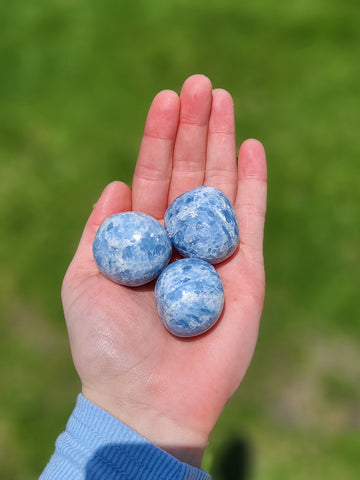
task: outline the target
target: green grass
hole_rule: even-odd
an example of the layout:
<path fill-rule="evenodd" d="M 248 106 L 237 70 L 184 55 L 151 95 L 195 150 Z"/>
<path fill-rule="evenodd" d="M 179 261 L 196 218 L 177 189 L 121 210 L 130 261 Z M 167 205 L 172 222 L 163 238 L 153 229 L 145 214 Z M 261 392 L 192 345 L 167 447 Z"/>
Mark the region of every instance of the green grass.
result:
<path fill-rule="evenodd" d="M 179 90 L 186 77 L 194 73 L 208 74 L 214 86 L 228 89 L 235 99 L 238 143 L 249 136 L 259 138 L 266 146 L 269 169 L 269 201 L 265 240 L 267 295 L 257 351 L 245 381 L 217 423 L 203 465 L 212 470 L 222 445 L 233 434 L 241 435 L 253 446 L 253 479 L 358 479 L 360 422 L 359 361 L 360 333 L 358 299 L 359 252 L 360 104 L 360 11 L 356 0 L 277 1 L 193 0 L 120 2 L 113 0 L 99 1 L 19 0 L 0 4 L 0 235 L 0 459 L 2 478 L 20 480 L 36 478 L 51 454 L 54 442 L 72 408 L 79 384 L 72 366 L 59 295 L 62 278 L 76 246 L 86 218 L 104 185 L 114 179 L 131 180 L 147 109 L 154 95 L 162 88 Z"/>

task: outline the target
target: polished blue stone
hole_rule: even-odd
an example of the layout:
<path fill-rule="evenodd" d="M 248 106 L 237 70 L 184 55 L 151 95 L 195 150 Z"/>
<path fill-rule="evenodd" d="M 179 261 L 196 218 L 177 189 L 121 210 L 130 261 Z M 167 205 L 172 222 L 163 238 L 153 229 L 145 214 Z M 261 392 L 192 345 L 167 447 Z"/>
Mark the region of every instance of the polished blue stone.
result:
<path fill-rule="evenodd" d="M 176 336 L 183 337 L 190 337 L 198 335 L 210 329 L 215 323 L 221 314 L 224 303 L 224 293 L 221 279 L 212 265 L 202 260 L 193 258 L 184 258 L 168 265 L 158 278 L 155 288 L 155 301 L 160 316 L 167 329 Z"/>
<path fill-rule="evenodd" d="M 93 244 L 93 254 L 99 269 L 106 277 L 119 284 L 133 287 L 143 285 L 156 278 L 169 262 L 172 252 L 172 245 L 167 233 L 163 226 L 151 216 L 137 212 L 123 212 L 109 217 L 101 224 L 96 234 Z"/>
<path fill-rule="evenodd" d="M 177 197 L 166 210 L 164 223 L 174 246 L 183 256 L 203 259 L 213 264 L 219 263 L 231 256 L 237 247 L 239 240 L 239 230 L 235 212 L 228 198 L 218 189 L 211 187 L 204 186 L 195 188 Z"/>

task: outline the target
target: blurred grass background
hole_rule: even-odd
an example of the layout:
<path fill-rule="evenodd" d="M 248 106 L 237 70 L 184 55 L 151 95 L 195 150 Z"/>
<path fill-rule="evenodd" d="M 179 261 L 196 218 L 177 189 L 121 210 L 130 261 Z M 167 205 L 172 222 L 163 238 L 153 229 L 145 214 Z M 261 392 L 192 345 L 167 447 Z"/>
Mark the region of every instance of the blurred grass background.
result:
<path fill-rule="evenodd" d="M 131 182 L 147 110 L 154 95 L 164 87 L 179 91 L 184 80 L 193 73 L 208 74 L 214 86 L 229 89 L 235 100 L 238 144 L 247 137 L 258 137 L 266 146 L 269 169 L 269 197 L 265 241 L 267 293 L 258 348 L 246 379 L 219 419 L 204 459 L 204 467 L 215 474 L 224 444 L 235 437 L 250 454 L 250 473 L 245 477 L 256 480 L 359 479 L 360 466 L 360 327 L 359 323 L 360 167 L 360 4 L 355 0 L 254 0 L 246 3 L 235 0 L 138 0 L 133 2 L 114 0 L 5 0 L 0 2 L 0 385 L 0 451 L 1 479 L 28 480 L 37 478 L 52 453 L 56 437 L 64 427 L 80 387 L 72 365 L 60 300 L 60 285 L 88 215 L 103 187 L 115 178 Z"/>

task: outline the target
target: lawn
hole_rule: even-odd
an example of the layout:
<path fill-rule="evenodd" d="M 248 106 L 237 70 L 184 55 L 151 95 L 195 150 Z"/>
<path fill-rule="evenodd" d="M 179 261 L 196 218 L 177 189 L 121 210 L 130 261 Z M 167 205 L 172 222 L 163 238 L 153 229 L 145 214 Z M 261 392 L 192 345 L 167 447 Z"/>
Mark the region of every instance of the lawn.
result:
<path fill-rule="evenodd" d="M 269 198 L 265 237 L 267 292 L 258 347 L 245 380 L 219 419 L 204 458 L 204 467 L 220 480 L 219 463 L 231 442 L 244 452 L 251 472 L 243 478 L 257 480 L 358 479 L 360 468 L 360 326 L 359 322 L 360 168 L 360 7 L 355 0 L 255 0 L 247 3 L 236 0 L 162 0 L 127 2 L 111 0 L 19 0 L 0 3 L 0 226 L 0 453 L 1 479 L 28 480 L 37 478 L 53 450 L 56 437 L 65 424 L 80 387 L 72 364 L 59 294 L 62 278 L 74 251 L 87 216 L 105 184 L 117 178 L 130 184 L 147 110 L 154 95 L 164 87 L 179 91 L 184 80 L 193 73 L 208 74 L 214 86 L 229 89 L 235 101 L 238 145 L 246 137 L 258 137 L 266 147 L 269 172 Z"/>

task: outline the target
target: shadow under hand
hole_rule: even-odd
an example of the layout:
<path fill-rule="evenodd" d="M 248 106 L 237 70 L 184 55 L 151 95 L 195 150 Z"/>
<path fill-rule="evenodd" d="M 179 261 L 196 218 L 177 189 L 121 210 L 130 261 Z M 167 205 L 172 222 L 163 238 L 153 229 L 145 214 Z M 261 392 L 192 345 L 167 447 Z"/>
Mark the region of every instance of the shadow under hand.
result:
<path fill-rule="evenodd" d="M 168 478 L 167 473 L 171 472 L 171 478 L 184 478 L 181 472 L 185 470 L 185 465 L 180 463 L 176 458 L 151 444 L 141 443 L 130 443 L 121 442 L 115 443 L 107 444 L 97 449 L 86 465 L 86 471 L 85 480 L 121 480 L 137 480 L 141 479 L 152 480 L 156 480 Z M 171 450 L 178 454 L 180 459 L 188 456 L 188 449 L 175 447 Z"/>

